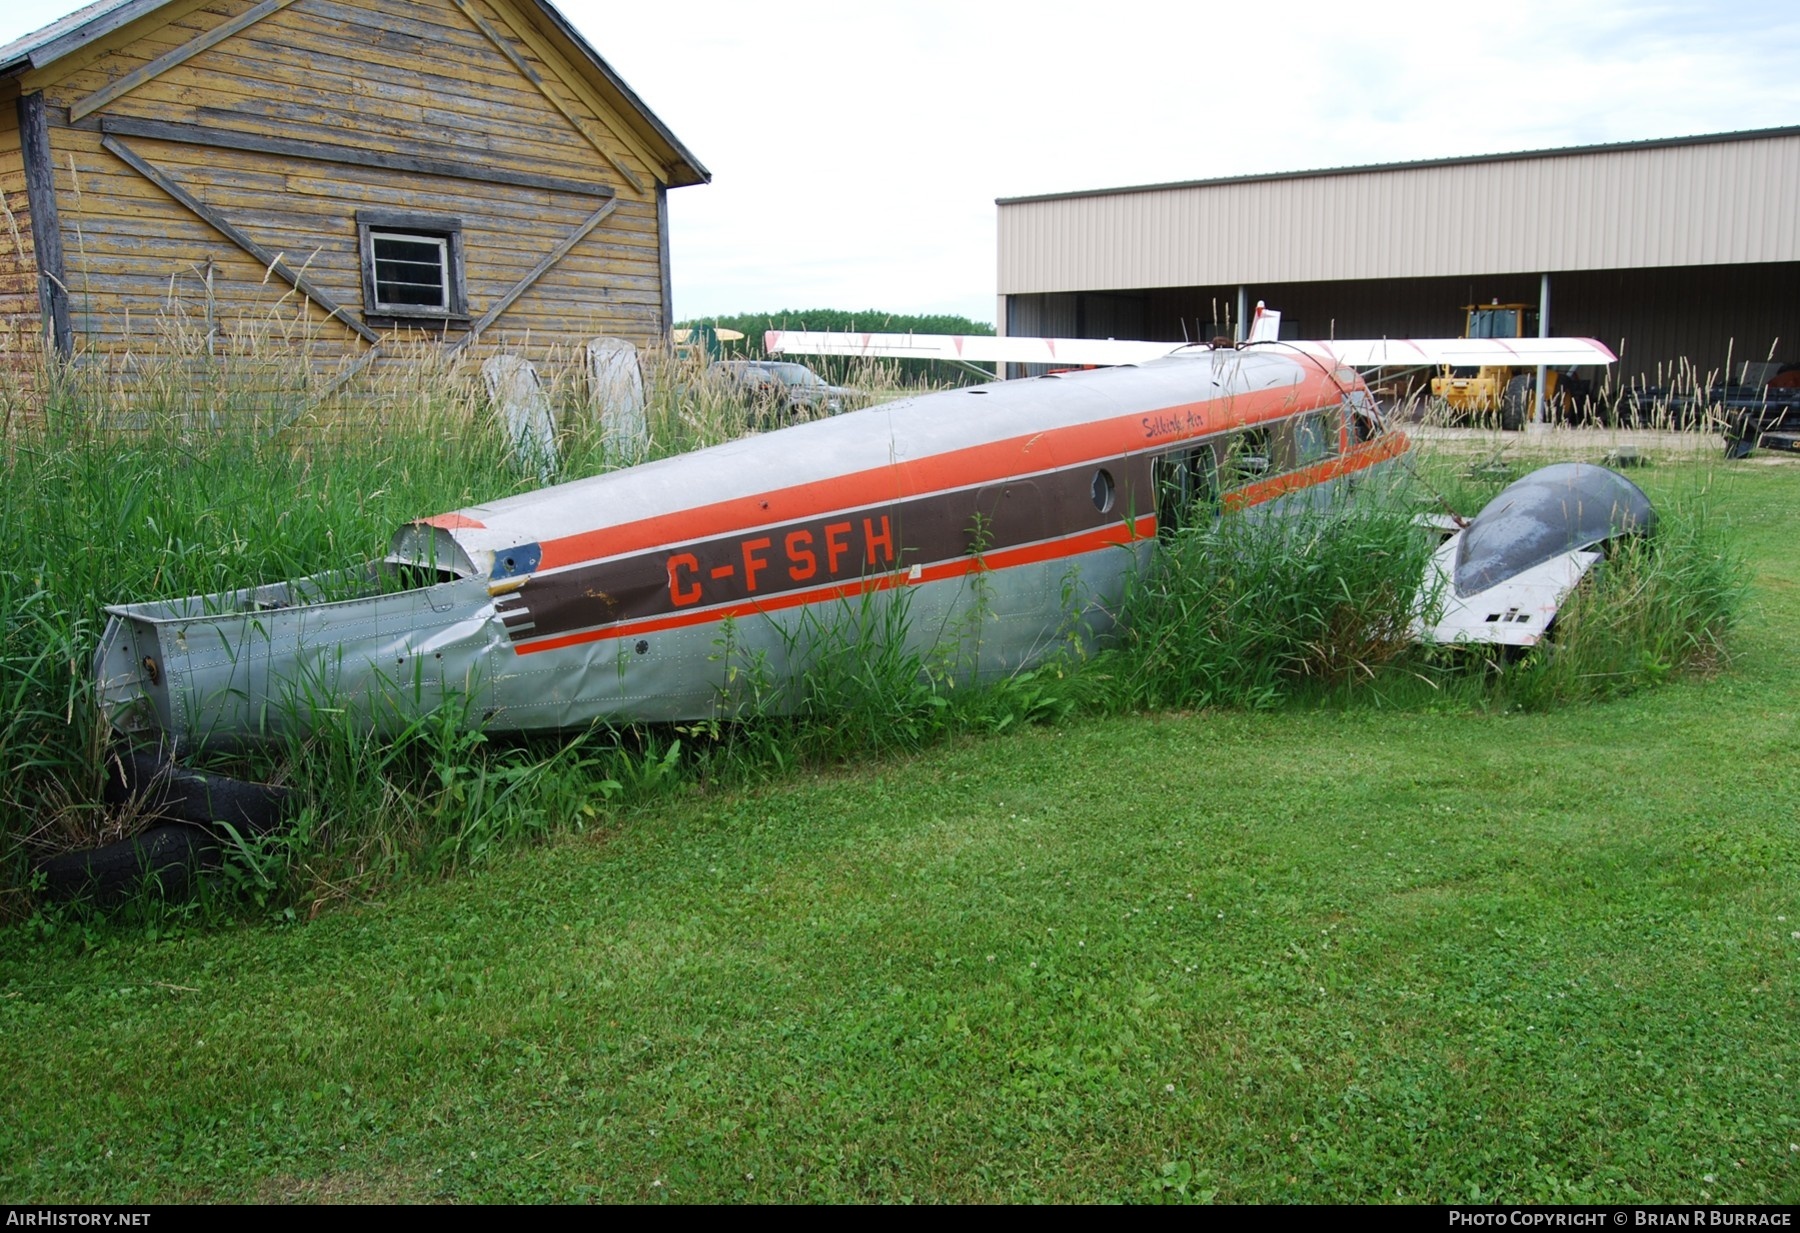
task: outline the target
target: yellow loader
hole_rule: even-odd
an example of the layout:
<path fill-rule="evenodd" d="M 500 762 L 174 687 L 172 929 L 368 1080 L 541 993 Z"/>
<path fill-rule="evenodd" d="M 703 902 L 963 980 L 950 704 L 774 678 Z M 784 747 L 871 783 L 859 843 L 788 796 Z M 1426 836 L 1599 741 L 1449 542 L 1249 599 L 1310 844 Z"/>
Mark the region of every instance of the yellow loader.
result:
<path fill-rule="evenodd" d="M 1431 393 L 1463 418 L 1480 419 L 1498 411 L 1502 428 L 1517 430 L 1530 419 L 1534 395 L 1535 367 L 1492 365 L 1469 367 L 1447 365 L 1431 384 Z M 1497 300 L 1487 305 L 1465 305 L 1465 338 L 1518 338 L 1537 336 L 1537 309 L 1525 303 L 1500 304 Z M 1558 375 L 1552 369 L 1546 373 L 1546 399 L 1555 398 Z"/>

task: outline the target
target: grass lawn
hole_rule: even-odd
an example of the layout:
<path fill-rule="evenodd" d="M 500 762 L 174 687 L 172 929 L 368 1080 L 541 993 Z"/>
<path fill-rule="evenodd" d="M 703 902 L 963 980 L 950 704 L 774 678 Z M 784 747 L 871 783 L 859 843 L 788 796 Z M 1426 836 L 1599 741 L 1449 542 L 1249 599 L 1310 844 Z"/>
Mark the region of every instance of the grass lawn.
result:
<path fill-rule="evenodd" d="M 0 1195 L 6 1201 L 335 1200 L 677 1200 L 1800 1201 L 1800 463 L 1721 467 L 1712 487 L 1757 575 L 1731 669 L 1600 705 L 1525 715 L 1378 705 L 1071 722 L 736 792 L 683 793 L 604 832 L 506 852 L 452 881 L 412 885 L 308 923 L 149 933 L 116 928 L 0 932 Z M 1649 490 L 1696 483 L 1691 465 L 1648 471 Z"/>

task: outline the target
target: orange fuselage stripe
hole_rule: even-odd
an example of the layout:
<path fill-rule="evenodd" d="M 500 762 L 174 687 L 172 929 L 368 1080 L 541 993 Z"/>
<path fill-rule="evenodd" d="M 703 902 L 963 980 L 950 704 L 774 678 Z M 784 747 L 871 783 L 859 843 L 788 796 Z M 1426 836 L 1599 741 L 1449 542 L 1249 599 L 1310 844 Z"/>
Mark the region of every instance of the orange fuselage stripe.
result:
<path fill-rule="evenodd" d="M 519 645 L 516 649 L 521 655 L 553 650 L 601 639 L 619 639 L 789 609 L 807 604 L 830 601 L 906 585 L 917 585 L 983 572 L 1071 556 L 1126 544 L 1155 534 L 1155 516 L 1146 514 L 1130 524 L 1122 523 L 1066 537 L 992 553 L 921 566 L 916 581 L 907 570 L 897 570 L 840 583 L 784 593 L 764 599 L 750 600 L 573 633 Z"/>
<path fill-rule="evenodd" d="M 1396 457 L 1407 450 L 1410 441 L 1403 432 L 1396 431 L 1353 448 L 1350 452 L 1237 489 L 1225 495 L 1222 505 L 1231 510 L 1242 509 L 1267 502 L 1301 489 L 1323 483 Z"/>
<path fill-rule="evenodd" d="M 1327 376 L 1308 372 L 1300 384 L 1269 390 L 1238 393 L 1217 399 L 1143 411 L 1086 424 L 1028 434 L 882 466 L 542 541 L 540 572 L 836 511 L 965 487 L 1088 460 L 1109 458 L 1280 418 L 1308 397 L 1320 405 L 1340 399 L 1341 391 Z M 1141 427 L 1148 420 L 1175 428 L 1157 432 Z"/>
<path fill-rule="evenodd" d="M 1156 516 L 1147 514 L 1126 522 L 1007 549 L 919 566 L 916 579 L 908 570 L 892 571 L 860 579 L 618 624 L 521 643 L 515 648 L 520 655 L 560 649 L 597 640 L 621 639 L 851 597 L 904 585 L 915 585 L 1063 558 L 1131 543 L 1157 534 Z M 1274 500 L 1288 493 L 1375 466 L 1404 452 L 1410 443 L 1404 434 L 1397 432 L 1353 448 L 1349 453 L 1235 491 L 1224 498 L 1229 508 L 1244 508 Z"/>

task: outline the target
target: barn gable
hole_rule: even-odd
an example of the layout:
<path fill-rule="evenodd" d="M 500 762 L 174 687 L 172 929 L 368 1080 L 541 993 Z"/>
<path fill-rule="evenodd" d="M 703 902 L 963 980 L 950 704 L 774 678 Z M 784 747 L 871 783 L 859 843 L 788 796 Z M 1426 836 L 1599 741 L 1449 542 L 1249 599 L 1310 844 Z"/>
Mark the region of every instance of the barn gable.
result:
<path fill-rule="evenodd" d="M 0 52 L 0 187 L 11 214 L 11 231 L 0 239 L 0 312 L 59 349 L 113 351 L 144 343 L 146 331 L 164 327 L 172 304 L 203 305 L 205 320 L 262 312 L 328 362 L 367 357 L 394 337 L 441 338 L 445 347 L 547 347 L 608 333 L 651 344 L 669 330 L 665 190 L 706 180 L 708 174 L 551 7 L 533 0 L 138 0 L 95 6 Z"/>

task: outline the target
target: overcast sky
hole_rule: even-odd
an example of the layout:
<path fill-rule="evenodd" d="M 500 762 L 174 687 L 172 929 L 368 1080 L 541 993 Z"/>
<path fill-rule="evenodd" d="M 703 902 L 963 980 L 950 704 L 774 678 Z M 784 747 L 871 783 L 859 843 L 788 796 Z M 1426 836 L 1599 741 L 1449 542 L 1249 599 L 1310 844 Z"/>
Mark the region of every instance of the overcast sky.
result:
<path fill-rule="evenodd" d="M 676 313 L 680 316 L 805 307 L 958 312 L 991 321 L 994 309 L 996 196 L 1640 139 L 1800 124 L 1800 4 L 1654 4 L 1588 0 L 1497 0 L 1476 4 L 1374 0 L 1351 3 L 1114 0 L 1110 3 L 795 0 L 629 4 L 616 0 L 560 0 L 564 13 L 713 173 L 714 182 L 670 193 Z M 65 0 L 2 0 L 0 44 L 76 7 Z"/>

